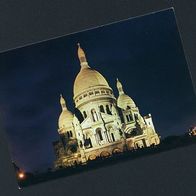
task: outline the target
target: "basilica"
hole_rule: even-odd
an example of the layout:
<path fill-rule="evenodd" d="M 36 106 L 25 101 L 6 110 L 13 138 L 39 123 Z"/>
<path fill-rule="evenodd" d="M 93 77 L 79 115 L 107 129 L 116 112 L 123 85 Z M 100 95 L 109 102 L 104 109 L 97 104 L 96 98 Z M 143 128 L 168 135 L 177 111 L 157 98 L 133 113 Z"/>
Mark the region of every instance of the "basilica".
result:
<path fill-rule="evenodd" d="M 158 145 L 160 142 L 160 137 L 157 133 L 153 124 L 151 113 L 145 116 L 141 116 L 139 109 L 133 99 L 125 93 L 121 82 L 117 78 L 116 85 L 119 94 L 117 98 L 115 96 L 112 89 L 102 74 L 90 67 L 87 60 L 84 50 L 83 50 L 78 43 L 78 57 L 80 62 L 81 68 L 75 80 L 73 88 L 73 100 L 75 104 L 75 110 L 73 114 L 68 107 L 65 100 L 61 94 L 60 98 L 60 102 L 62 109 L 62 111 L 59 117 L 58 124 L 59 141 L 53 142 L 54 152 L 55 150 L 56 158 L 54 165 L 55 168 L 69 167 L 78 164 L 84 164 L 99 157 L 109 157 L 117 153 L 121 153 L 125 151 L 130 150 Z"/>

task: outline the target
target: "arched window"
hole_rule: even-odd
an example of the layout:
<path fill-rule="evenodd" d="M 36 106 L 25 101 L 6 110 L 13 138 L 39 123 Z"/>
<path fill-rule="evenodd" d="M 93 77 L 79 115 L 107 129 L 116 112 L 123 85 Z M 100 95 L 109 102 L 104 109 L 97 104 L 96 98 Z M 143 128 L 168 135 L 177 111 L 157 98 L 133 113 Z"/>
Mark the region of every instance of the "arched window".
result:
<path fill-rule="evenodd" d="M 86 149 L 93 147 L 92 146 L 91 138 L 89 137 L 84 140 L 84 145 Z"/>
<path fill-rule="evenodd" d="M 103 105 L 100 105 L 100 112 L 106 113 L 105 112 Z"/>
<path fill-rule="evenodd" d="M 101 141 L 103 140 L 103 135 L 102 137 L 101 129 L 97 129 L 96 132 L 97 132 L 98 140 Z"/>
<path fill-rule="evenodd" d="M 115 134 L 111 133 L 112 140 L 114 143 L 115 140 L 114 135 Z"/>
<path fill-rule="evenodd" d="M 69 132 L 71 138 L 72 137 L 73 137 L 72 131 Z"/>
<path fill-rule="evenodd" d="M 131 114 L 129 114 L 129 118 L 131 122 L 133 119 Z"/>
<path fill-rule="evenodd" d="M 90 147 L 91 149 L 92 145 L 91 138 L 88 138 Z"/>
<path fill-rule="evenodd" d="M 129 106 L 127 106 L 127 109 L 131 109 L 131 107 Z"/>
<path fill-rule="evenodd" d="M 86 111 L 83 111 L 83 115 L 85 119 L 87 116 Z"/>
<path fill-rule="evenodd" d="M 129 114 L 125 116 L 127 117 L 126 118 L 128 122 L 132 121 L 133 119 L 131 114 Z"/>
<path fill-rule="evenodd" d="M 96 112 L 95 109 L 92 109 L 91 112 L 92 117 L 94 122 L 97 121 L 98 121 L 98 117 Z"/>
<path fill-rule="evenodd" d="M 139 144 L 137 143 L 135 143 L 136 148 L 140 148 Z"/>
<path fill-rule="evenodd" d="M 106 105 L 106 110 L 107 114 L 111 114 L 111 112 L 109 108 L 109 105 Z"/>
<path fill-rule="evenodd" d="M 93 95 L 93 92 L 89 92 L 89 95 Z"/>
<path fill-rule="evenodd" d="M 95 122 L 94 113 L 93 109 L 92 111 L 91 109 L 91 113 L 93 121 Z"/>
<path fill-rule="evenodd" d="M 71 133 L 67 132 L 67 137 L 70 138 L 70 134 Z"/>
<path fill-rule="evenodd" d="M 95 91 L 95 95 L 100 94 L 100 92 L 99 91 Z"/>
<path fill-rule="evenodd" d="M 134 114 L 135 120 L 138 120 L 138 114 Z"/>

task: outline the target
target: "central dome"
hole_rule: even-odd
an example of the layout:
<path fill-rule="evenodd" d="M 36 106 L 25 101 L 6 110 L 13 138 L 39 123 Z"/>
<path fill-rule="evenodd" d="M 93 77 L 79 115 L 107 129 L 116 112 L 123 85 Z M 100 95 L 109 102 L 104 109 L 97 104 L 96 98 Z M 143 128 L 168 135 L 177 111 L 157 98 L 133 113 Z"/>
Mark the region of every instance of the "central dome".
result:
<path fill-rule="evenodd" d="M 74 84 L 74 90 L 73 88 L 74 93 L 74 97 L 78 96 L 79 95 L 86 90 L 92 87 L 101 86 L 105 87 L 109 87 L 110 88 L 105 78 L 97 71 L 89 67 L 84 50 L 80 47 L 80 44 L 78 44 L 78 57 L 80 61 L 81 69 L 76 78 Z"/>
<path fill-rule="evenodd" d="M 87 68 L 85 68 L 81 69 L 76 78 L 74 84 L 74 97 L 75 97 L 81 93 L 85 90 L 86 90 L 92 87 L 99 86 L 104 86 L 109 87 L 109 86 L 106 80 L 98 71 L 94 70 L 89 67 Z"/>

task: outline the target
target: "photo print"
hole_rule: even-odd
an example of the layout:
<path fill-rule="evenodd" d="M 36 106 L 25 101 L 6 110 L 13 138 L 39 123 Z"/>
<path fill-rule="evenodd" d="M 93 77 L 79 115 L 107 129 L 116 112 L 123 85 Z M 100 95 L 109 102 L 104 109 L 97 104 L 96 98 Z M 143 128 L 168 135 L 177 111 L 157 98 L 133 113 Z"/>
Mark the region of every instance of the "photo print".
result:
<path fill-rule="evenodd" d="M 15 169 L 17 182 L 20 188 L 34 184 L 62 177 L 113 164 L 143 156 L 152 155 L 176 148 L 196 144 L 196 101 L 193 86 L 176 21 L 174 10 L 172 8 L 136 17 L 64 36 L 0 53 L 0 105 L 1 113 L 0 117 L 2 129 L 6 132 L 12 163 Z"/>

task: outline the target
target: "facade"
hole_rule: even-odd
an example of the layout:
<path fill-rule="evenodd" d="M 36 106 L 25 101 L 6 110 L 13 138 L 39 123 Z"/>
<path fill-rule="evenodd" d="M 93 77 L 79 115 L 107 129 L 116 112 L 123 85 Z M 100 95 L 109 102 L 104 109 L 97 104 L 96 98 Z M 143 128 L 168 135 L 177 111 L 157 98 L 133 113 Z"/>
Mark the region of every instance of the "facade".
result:
<path fill-rule="evenodd" d="M 99 157 L 107 157 L 113 154 L 129 150 L 157 145 L 160 143 L 160 139 L 154 128 L 151 114 L 142 117 L 136 104 L 124 91 L 121 82 L 117 79 L 116 85 L 119 93 L 118 98 L 115 97 L 112 89 L 104 77 L 97 71 L 91 68 L 88 63 L 84 52 L 78 43 L 78 57 L 80 61 L 81 68 L 75 80 L 73 90 L 74 95 L 73 100 L 75 104 L 75 110 L 74 114 L 68 109 L 65 101 L 61 94 L 60 101 L 62 109 L 58 123 L 58 132 L 60 136 L 60 140 L 53 143 L 54 148 L 56 155 L 55 168 L 68 167 L 77 164 L 84 164 Z"/>

